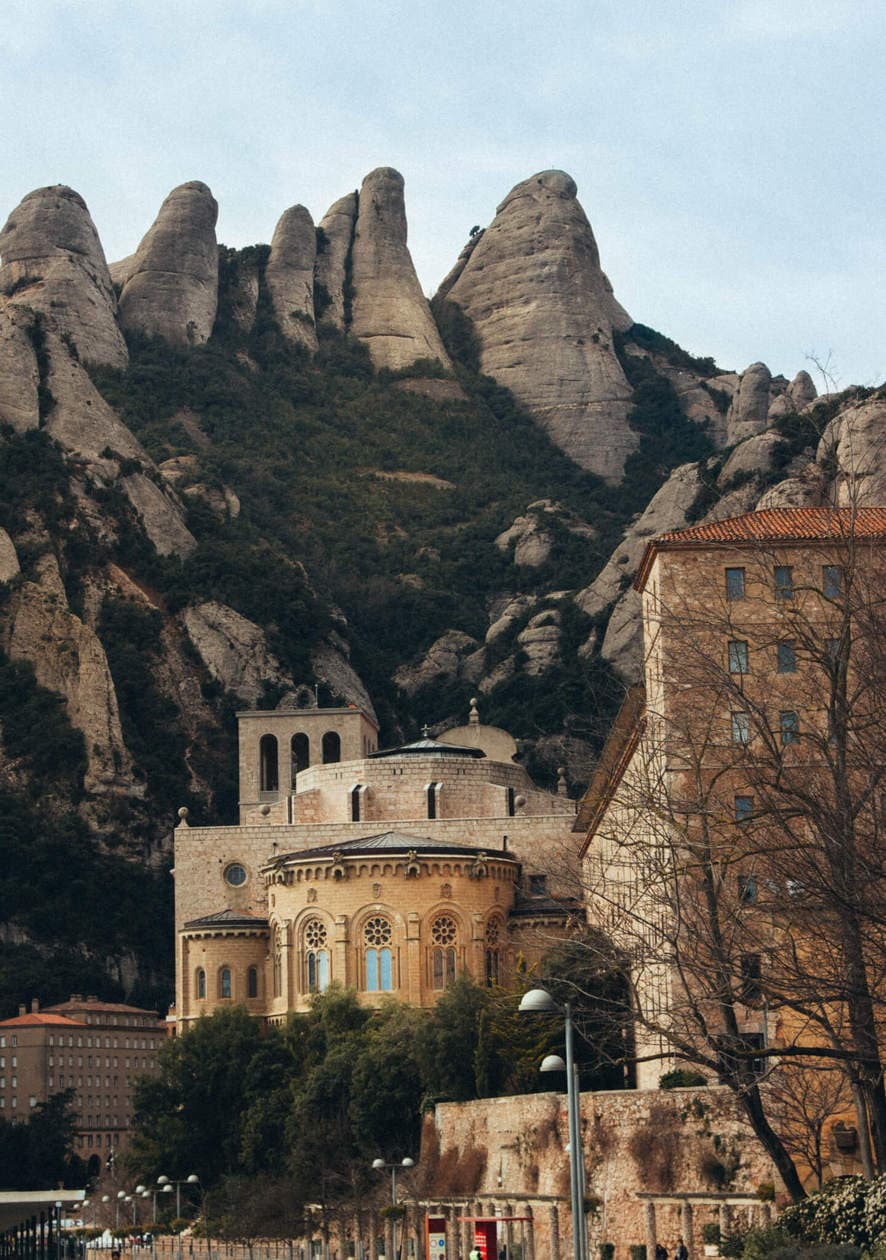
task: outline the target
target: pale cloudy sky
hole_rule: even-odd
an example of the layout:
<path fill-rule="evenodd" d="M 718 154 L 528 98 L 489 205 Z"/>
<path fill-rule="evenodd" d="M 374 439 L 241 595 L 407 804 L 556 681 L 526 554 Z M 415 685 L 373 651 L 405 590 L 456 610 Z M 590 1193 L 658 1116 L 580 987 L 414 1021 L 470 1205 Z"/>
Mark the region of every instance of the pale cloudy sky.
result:
<path fill-rule="evenodd" d="M 0 4 L 0 221 L 31 188 L 60 181 L 86 197 L 110 261 L 132 251 L 170 188 L 190 178 L 208 182 L 220 203 L 218 238 L 231 246 L 269 240 L 281 210 L 300 201 L 318 218 L 377 165 L 394 165 L 405 175 L 411 249 L 425 290 L 431 293 L 451 265 L 473 224 L 487 224 L 511 186 L 537 171 L 558 166 L 574 176 L 617 296 L 634 317 L 732 369 L 760 359 L 789 376 L 806 365 L 806 354 L 829 355 L 840 386 L 886 380 L 886 126 L 886 6 L 875 0 L 393 0 L 3 0 Z"/>

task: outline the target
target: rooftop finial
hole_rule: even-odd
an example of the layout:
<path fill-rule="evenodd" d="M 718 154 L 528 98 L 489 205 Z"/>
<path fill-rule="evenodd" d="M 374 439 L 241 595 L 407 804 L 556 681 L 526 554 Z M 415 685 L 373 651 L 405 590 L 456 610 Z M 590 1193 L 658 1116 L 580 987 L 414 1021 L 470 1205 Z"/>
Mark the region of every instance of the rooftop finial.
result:
<path fill-rule="evenodd" d="M 566 778 L 566 771 L 565 767 L 561 766 L 557 768 L 558 781 L 557 784 L 557 793 L 561 796 L 568 796 L 568 786 Z"/>
<path fill-rule="evenodd" d="M 470 700 L 470 704 L 469 725 L 476 725 L 480 724 L 480 719 L 478 709 L 478 702 L 476 697 L 472 697 Z"/>
<path fill-rule="evenodd" d="M 422 735 L 426 740 L 429 736 L 429 727 L 427 723 L 425 723 L 422 728 Z"/>

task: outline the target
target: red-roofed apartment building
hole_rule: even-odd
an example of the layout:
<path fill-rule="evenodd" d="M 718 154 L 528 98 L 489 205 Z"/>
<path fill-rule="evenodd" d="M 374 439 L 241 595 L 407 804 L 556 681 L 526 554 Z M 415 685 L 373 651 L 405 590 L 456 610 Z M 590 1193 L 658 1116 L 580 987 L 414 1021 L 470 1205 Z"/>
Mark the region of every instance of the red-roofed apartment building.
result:
<path fill-rule="evenodd" d="M 138 1076 L 156 1071 L 156 1055 L 166 1035 L 165 1025 L 153 1011 L 75 994 L 66 1002 L 41 1009 L 35 999 L 29 1011 L 20 1006 L 18 1016 L 0 1022 L 0 1117 L 26 1120 L 31 1110 L 50 1096 L 72 1088 L 78 1120 L 76 1144 L 78 1153 L 91 1164 L 90 1175 L 95 1175 L 110 1153 L 123 1146 L 131 1123 L 133 1087 Z"/>
<path fill-rule="evenodd" d="M 852 1042 L 841 995 L 853 949 L 869 950 L 873 920 L 861 902 L 882 892 L 886 743 L 886 551 L 886 509 L 791 508 L 758 512 L 668 533 L 650 540 L 634 583 L 643 604 L 644 686 L 631 691 L 579 810 L 577 829 L 586 832 L 584 861 L 590 919 L 620 945 L 630 962 L 637 1010 L 637 1084 L 655 1088 L 662 1073 L 680 1065 L 679 1046 L 706 1042 L 708 1062 L 685 1057 L 717 1080 L 717 1038 L 728 1062 L 731 1046 L 752 1077 L 760 1065 L 744 1058 L 756 1049 L 839 1038 Z M 868 984 L 881 987 L 886 948 L 869 957 Z M 807 1014 L 785 998 L 806 979 Z"/>

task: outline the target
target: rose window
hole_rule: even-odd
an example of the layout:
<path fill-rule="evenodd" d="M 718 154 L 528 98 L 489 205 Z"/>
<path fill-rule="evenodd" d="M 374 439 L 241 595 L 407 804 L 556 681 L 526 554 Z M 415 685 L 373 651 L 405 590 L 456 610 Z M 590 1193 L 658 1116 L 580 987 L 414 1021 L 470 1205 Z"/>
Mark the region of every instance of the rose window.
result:
<path fill-rule="evenodd" d="M 328 942 L 328 935 L 326 927 L 321 921 L 314 919 L 307 923 L 304 930 L 304 937 L 307 948 L 311 950 L 326 949 Z"/>
<path fill-rule="evenodd" d="M 389 945 L 392 939 L 392 932 L 390 922 L 383 917 L 377 916 L 368 920 L 364 929 L 364 940 L 366 945 L 377 947 Z"/>
<path fill-rule="evenodd" d="M 434 945 L 453 945 L 457 938 L 457 927 L 453 918 L 449 916 L 440 916 L 434 921 L 431 931 L 431 937 Z"/>

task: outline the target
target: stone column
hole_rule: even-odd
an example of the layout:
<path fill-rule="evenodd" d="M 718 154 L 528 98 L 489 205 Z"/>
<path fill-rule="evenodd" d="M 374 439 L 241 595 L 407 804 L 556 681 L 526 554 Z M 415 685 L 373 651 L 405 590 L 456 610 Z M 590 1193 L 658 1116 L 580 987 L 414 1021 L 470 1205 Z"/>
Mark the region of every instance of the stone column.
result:
<path fill-rule="evenodd" d="M 513 1236 L 513 1222 L 508 1219 L 505 1225 L 504 1232 L 507 1260 L 512 1260 Z M 515 1215 L 513 1203 L 505 1203 L 504 1208 L 505 1216 L 509 1218 Z"/>
<path fill-rule="evenodd" d="M 523 1260 L 535 1260 L 534 1216 L 531 1207 L 525 1206 L 524 1213 L 529 1219 L 522 1224 L 521 1233 L 521 1239 L 524 1243 L 524 1253 Z"/>
<path fill-rule="evenodd" d="M 459 1224 L 457 1219 L 458 1211 L 453 1205 L 445 1210 L 447 1239 L 447 1260 L 459 1260 L 460 1253 Z"/>
<path fill-rule="evenodd" d="M 560 1242 L 559 1219 L 559 1210 L 558 1205 L 554 1204 L 549 1208 L 550 1250 L 550 1260 L 560 1260 Z"/>
<path fill-rule="evenodd" d="M 647 1201 L 645 1205 L 645 1228 L 646 1238 L 647 1260 L 655 1260 L 655 1253 L 657 1237 L 656 1207 L 654 1201 Z"/>
<path fill-rule="evenodd" d="M 689 1260 L 694 1260 L 695 1252 L 693 1234 L 693 1208 L 691 1203 L 687 1199 L 682 1206 L 682 1232 L 685 1244 L 689 1254 Z"/>
<path fill-rule="evenodd" d="M 728 1236 L 732 1231 L 731 1219 L 732 1219 L 731 1207 L 728 1203 L 724 1202 L 720 1204 L 719 1213 L 719 1222 L 721 1238 Z"/>
<path fill-rule="evenodd" d="M 332 952 L 332 963 L 331 978 L 339 981 L 345 985 L 352 985 L 355 981 L 355 977 L 349 974 L 348 963 L 348 918 L 344 915 L 336 915 L 334 921 Z"/>
<path fill-rule="evenodd" d="M 369 1260 L 378 1260 L 378 1247 L 377 1243 L 378 1235 L 378 1220 L 376 1211 L 374 1209 L 369 1211 Z"/>
<path fill-rule="evenodd" d="M 405 975 L 401 977 L 401 982 L 407 993 L 406 1000 L 416 1005 L 420 1005 L 422 1000 L 423 978 L 420 933 L 420 918 L 417 912 L 411 912 L 407 915 L 406 928 L 406 944 Z"/>

